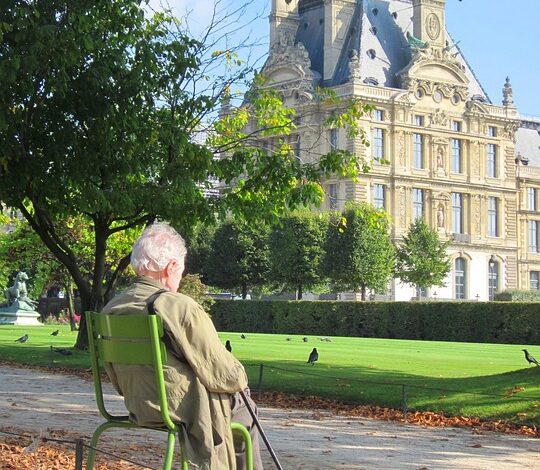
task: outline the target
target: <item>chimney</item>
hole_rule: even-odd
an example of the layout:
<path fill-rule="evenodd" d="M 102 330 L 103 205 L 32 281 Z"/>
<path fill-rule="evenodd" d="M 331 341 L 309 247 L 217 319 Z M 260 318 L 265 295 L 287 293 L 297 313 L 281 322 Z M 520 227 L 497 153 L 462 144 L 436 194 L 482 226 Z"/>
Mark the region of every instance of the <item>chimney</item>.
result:
<path fill-rule="evenodd" d="M 298 13 L 298 6 L 299 0 L 272 0 L 272 5 L 271 12 L 269 16 L 270 28 L 270 50 L 279 43 L 282 36 L 290 39 L 294 44 L 294 41 L 300 20 Z"/>
<path fill-rule="evenodd" d="M 445 23 L 445 4 L 446 0 L 413 0 L 413 36 L 421 41 L 429 43 L 430 47 L 443 48 L 446 46 Z"/>

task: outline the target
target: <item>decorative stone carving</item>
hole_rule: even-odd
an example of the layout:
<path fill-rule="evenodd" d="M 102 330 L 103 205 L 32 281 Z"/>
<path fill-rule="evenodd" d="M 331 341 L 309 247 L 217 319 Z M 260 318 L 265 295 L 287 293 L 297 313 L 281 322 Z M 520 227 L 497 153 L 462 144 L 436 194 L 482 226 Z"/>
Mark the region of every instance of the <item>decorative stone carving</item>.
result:
<path fill-rule="evenodd" d="M 405 158 L 406 153 L 405 144 L 405 136 L 403 131 L 399 131 L 398 134 L 399 161 L 400 165 L 404 167 L 406 163 Z"/>
<path fill-rule="evenodd" d="M 351 54 L 348 65 L 349 73 L 349 77 L 348 75 L 349 80 L 361 79 L 360 68 L 360 60 L 357 53 L 356 49 L 352 49 Z"/>
<path fill-rule="evenodd" d="M 398 189 L 400 194 L 399 197 L 399 205 L 400 223 L 400 227 L 404 229 L 405 227 L 406 229 L 406 188 L 402 186 Z"/>
<path fill-rule="evenodd" d="M 431 12 L 426 18 L 426 30 L 429 37 L 433 40 L 437 39 L 439 37 L 441 30 L 441 26 L 440 21 L 437 15 Z"/>
<path fill-rule="evenodd" d="M 473 141 L 472 144 L 473 148 L 471 153 L 474 159 L 472 167 L 473 167 L 475 176 L 480 177 L 480 169 L 481 153 L 482 147 L 479 141 Z"/>
<path fill-rule="evenodd" d="M 438 90 L 444 97 L 449 98 L 457 95 L 461 100 L 466 101 L 468 94 L 468 89 L 466 85 L 462 85 L 442 83 L 431 80 L 418 78 L 409 77 L 403 80 L 404 86 L 409 89 L 414 90 L 421 88 L 425 93 L 427 95 L 432 95 Z"/>
<path fill-rule="evenodd" d="M 506 77 L 506 80 L 502 90 L 503 96 L 503 100 L 502 102 L 503 106 L 514 106 L 513 97 L 513 91 L 512 86 L 511 86 L 509 77 Z"/>
<path fill-rule="evenodd" d="M 439 109 L 437 109 L 434 113 L 430 115 L 430 125 L 437 126 L 446 126 L 448 122 L 448 118 L 446 114 L 443 110 Z"/>
<path fill-rule="evenodd" d="M 473 226 L 476 234 L 480 234 L 481 232 L 481 199 L 480 195 L 477 194 L 473 196 Z"/>
<path fill-rule="evenodd" d="M 515 134 L 519 126 L 516 122 L 512 122 L 505 125 L 505 126 L 502 133 L 503 138 L 514 141 L 515 143 Z"/>
<path fill-rule="evenodd" d="M 285 97 L 293 97 L 301 103 L 312 100 L 314 93 L 314 85 L 315 75 L 311 69 L 311 61 L 308 53 L 304 45 L 300 42 L 294 43 L 294 37 L 290 31 L 285 30 L 280 32 L 279 39 L 270 49 L 269 56 L 264 69 L 264 74 L 272 78 L 275 74 L 279 79 L 278 71 L 283 69 L 291 71 L 297 77 L 290 78 L 272 83 L 272 86 L 280 92 Z"/>
<path fill-rule="evenodd" d="M 5 290 L 7 303 L 7 307 L 0 308 L 0 324 L 31 325 L 41 325 L 38 321 L 39 313 L 35 310 L 37 303 L 29 298 L 25 282 L 29 279 L 26 273 L 21 271 L 17 275 L 13 285 Z"/>

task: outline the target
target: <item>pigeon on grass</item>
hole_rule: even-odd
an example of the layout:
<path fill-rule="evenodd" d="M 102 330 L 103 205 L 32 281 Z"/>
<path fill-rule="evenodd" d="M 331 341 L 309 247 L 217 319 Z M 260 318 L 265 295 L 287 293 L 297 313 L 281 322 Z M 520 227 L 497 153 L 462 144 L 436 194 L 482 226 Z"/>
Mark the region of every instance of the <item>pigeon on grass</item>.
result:
<path fill-rule="evenodd" d="M 28 341 L 29 335 L 27 334 L 24 335 L 14 341 L 15 342 L 24 343 Z"/>
<path fill-rule="evenodd" d="M 316 348 L 313 348 L 313 349 L 309 356 L 307 363 L 314 365 L 314 363 L 318 360 L 319 356 L 319 355 Z"/>

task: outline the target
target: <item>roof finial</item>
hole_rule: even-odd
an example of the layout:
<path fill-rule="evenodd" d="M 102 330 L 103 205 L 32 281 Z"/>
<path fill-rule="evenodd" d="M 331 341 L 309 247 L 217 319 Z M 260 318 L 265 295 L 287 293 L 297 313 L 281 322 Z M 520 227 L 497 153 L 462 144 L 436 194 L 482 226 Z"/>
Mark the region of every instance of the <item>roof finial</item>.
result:
<path fill-rule="evenodd" d="M 502 104 L 507 107 L 510 106 L 514 106 L 513 96 L 513 92 L 509 77 L 506 77 L 506 81 L 503 88 L 502 93 L 503 91 L 503 100 Z"/>

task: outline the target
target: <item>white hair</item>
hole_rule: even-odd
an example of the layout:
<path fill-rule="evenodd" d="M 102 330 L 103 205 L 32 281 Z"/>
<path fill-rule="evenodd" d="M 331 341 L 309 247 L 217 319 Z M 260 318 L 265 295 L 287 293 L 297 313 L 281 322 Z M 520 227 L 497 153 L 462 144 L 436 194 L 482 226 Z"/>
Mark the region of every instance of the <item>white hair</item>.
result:
<path fill-rule="evenodd" d="M 131 260 L 131 264 L 136 273 L 140 275 L 147 271 L 156 272 L 161 272 L 167 265 L 170 261 L 174 260 L 183 265 L 187 250 L 184 240 L 177 231 L 168 224 L 159 222 L 148 226 L 134 244 L 132 249 Z"/>

